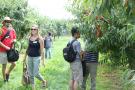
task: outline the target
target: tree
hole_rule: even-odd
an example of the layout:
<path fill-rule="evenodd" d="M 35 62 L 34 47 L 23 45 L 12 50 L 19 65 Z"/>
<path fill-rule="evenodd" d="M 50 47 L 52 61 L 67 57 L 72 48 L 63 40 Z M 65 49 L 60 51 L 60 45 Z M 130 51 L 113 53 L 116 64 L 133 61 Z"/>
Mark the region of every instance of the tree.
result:
<path fill-rule="evenodd" d="M 135 7 L 134 5 L 135 1 L 133 0 L 72 0 L 72 3 L 70 7 L 70 11 L 77 17 L 76 20 L 79 25 L 80 28 L 82 33 L 83 33 L 83 37 L 85 41 L 87 40 L 86 46 L 87 50 L 101 51 L 99 52 L 104 53 L 105 53 L 111 61 L 112 63 L 117 64 L 121 64 L 125 65 L 129 64 L 129 66 L 131 69 L 135 69 L 135 63 L 133 55 L 127 53 L 133 53 L 133 51 L 135 52 L 134 48 L 135 40 L 135 33 L 134 28 L 135 30 L 135 23 L 134 18 L 135 20 Z"/>

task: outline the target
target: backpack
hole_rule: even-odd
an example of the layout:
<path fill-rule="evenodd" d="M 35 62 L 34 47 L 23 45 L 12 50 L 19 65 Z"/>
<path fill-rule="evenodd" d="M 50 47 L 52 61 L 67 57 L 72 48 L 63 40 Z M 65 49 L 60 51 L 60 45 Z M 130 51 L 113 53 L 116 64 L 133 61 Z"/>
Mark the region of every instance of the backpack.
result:
<path fill-rule="evenodd" d="M 74 41 L 75 41 L 77 40 L 73 40 L 72 42 L 67 44 L 67 45 L 63 50 L 63 56 L 66 61 L 70 63 L 74 61 L 75 61 L 77 52 L 74 51 L 73 46 L 74 45 L 72 45 Z"/>

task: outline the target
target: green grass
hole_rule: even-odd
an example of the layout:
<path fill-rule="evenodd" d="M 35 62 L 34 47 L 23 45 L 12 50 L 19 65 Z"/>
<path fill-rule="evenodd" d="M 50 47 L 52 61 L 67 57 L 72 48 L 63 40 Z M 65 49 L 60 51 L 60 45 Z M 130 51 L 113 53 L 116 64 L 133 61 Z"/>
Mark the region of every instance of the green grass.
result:
<path fill-rule="evenodd" d="M 42 74 L 47 81 L 48 82 L 47 86 L 45 90 L 63 90 L 68 90 L 70 77 L 70 70 L 69 65 L 68 63 L 64 61 L 62 54 L 62 50 L 65 46 L 70 38 L 68 37 L 60 37 L 60 39 L 56 39 L 56 41 L 54 41 L 52 50 L 53 54 L 53 55 L 52 59 L 48 60 L 44 60 L 46 61 L 46 65 L 45 67 L 41 66 L 40 69 L 41 74 Z M 121 84 L 121 78 L 122 74 L 121 70 L 112 68 L 106 65 L 99 65 L 98 67 L 97 84 L 97 90 L 123 90 Z M 0 76 L 0 90 L 31 90 L 31 88 L 29 87 L 22 86 L 21 82 L 22 74 L 22 54 L 21 57 L 19 61 L 18 60 L 16 68 L 12 71 L 12 72 L 10 76 L 10 80 L 9 82 L 4 84 L 3 82 L 2 73 Z M 44 89 L 41 88 L 41 82 L 39 80 L 35 79 L 36 81 L 36 90 L 44 90 Z M 89 90 L 90 85 L 88 80 L 87 89 L 88 90 Z"/>

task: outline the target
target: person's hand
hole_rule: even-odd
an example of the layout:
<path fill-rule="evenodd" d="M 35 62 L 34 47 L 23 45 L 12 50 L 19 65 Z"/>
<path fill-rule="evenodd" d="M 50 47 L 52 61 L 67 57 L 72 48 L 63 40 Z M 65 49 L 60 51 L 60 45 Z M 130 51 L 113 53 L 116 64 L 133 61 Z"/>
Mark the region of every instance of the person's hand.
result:
<path fill-rule="evenodd" d="M 16 39 L 12 40 L 12 43 L 15 43 L 16 41 Z"/>
<path fill-rule="evenodd" d="M 81 60 L 83 61 L 84 55 L 85 53 L 86 52 L 81 50 L 80 55 Z"/>
<path fill-rule="evenodd" d="M 10 50 L 10 47 L 6 46 L 6 48 L 5 46 L 6 50 Z"/>
<path fill-rule="evenodd" d="M 84 55 L 85 52 L 81 50 L 80 54 L 82 55 L 80 56 Z"/>
<path fill-rule="evenodd" d="M 14 39 L 13 42 L 16 42 L 16 39 Z"/>

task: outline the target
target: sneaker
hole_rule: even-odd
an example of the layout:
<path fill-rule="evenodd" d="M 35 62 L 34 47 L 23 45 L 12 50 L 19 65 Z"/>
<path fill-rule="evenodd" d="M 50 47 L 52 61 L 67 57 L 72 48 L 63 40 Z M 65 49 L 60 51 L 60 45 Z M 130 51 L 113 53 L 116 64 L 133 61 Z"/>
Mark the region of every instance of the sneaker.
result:
<path fill-rule="evenodd" d="M 9 78 L 9 74 L 6 74 L 6 80 L 8 83 Z"/>

